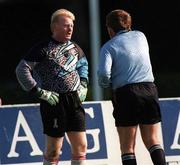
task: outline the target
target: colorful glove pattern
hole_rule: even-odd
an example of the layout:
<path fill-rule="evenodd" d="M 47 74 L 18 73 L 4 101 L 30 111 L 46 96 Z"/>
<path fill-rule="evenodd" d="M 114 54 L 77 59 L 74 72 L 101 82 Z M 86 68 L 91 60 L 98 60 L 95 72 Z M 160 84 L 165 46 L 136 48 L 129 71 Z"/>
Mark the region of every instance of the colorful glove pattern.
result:
<path fill-rule="evenodd" d="M 87 86 L 87 82 L 83 81 L 82 82 L 81 80 L 80 85 L 77 91 L 81 102 L 84 102 L 86 98 L 88 89 Z"/>
<path fill-rule="evenodd" d="M 50 105 L 55 106 L 58 102 L 59 104 L 59 94 L 57 94 L 57 93 L 42 89 L 38 87 L 36 93 L 35 93 L 37 97 L 48 102 Z"/>

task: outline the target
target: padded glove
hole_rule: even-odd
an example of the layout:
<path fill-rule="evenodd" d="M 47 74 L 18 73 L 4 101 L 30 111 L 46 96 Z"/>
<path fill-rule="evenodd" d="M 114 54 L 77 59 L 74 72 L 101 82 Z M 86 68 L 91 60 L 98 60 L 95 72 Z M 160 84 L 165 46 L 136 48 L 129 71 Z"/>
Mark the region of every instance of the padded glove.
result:
<path fill-rule="evenodd" d="M 36 87 L 36 89 L 33 93 L 40 99 L 47 101 L 50 105 L 55 106 L 58 102 L 59 104 L 59 94 L 55 92 L 50 91 L 42 89 L 38 87 Z"/>
<path fill-rule="evenodd" d="M 77 91 L 81 102 L 84 102 L 86 98 L 88 89 L 87 86 L 87 82 L 85 81 L 81 81 L 80 84 L 80 86 L 79 86 Z"/>

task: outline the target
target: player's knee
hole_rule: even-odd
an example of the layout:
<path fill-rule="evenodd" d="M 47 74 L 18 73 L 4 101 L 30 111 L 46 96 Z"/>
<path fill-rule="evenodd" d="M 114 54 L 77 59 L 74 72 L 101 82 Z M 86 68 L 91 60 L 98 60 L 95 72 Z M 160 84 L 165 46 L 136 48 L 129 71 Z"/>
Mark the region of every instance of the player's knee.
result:
<path fill-rule="evenodd" d="M 150 148 L 152 146 L 156 144 L 159 144 L 160 143 L 158 139 L 156 138 L 148 138 L 144 140 L 144 145 L 145 143 L 146 148 Z"/>
<path fill-rule="evenodd" d="M 80 145 L 78 150 L 80 154 L 85 155 L 87 150 L 87 145 L 88 144 L 84 143 Z"/>
<path fill-rule="evenodd" d="M 78 161 L 79 163 L 82 162 L 82 163 L 86 160 L 86 156 L 87 146 L 86 144 L 81 144 L 80 146 L 79 144 L 77 148 L 77 145 L 74 151 L 73 149 L 72 156 L 72 160 L 73 164 L 72 162 L 73 165 L 75 163 L 76 165 Z"/>
<path fill-rule="evenodd" d="M 121 149 L 122 153 L 134 153 L 135 152 L 134 149 L 134 144 L 121 144 Z"/>
<path fill-rule="evenodd" d="M 84 142 L 84 143 L 79 144 L 77 148 L 78 151 L 81 152 L 86 152 L 87 148 L 87 143 Z"/>
<path fill-rule="evenodd" d="M 72 153 L 73 157 L 81 157 L 82 155 L 86 155 L 87 149 L 87 145 L 86 144 L 82 144 L 77 146 L 73 149 Z"/>

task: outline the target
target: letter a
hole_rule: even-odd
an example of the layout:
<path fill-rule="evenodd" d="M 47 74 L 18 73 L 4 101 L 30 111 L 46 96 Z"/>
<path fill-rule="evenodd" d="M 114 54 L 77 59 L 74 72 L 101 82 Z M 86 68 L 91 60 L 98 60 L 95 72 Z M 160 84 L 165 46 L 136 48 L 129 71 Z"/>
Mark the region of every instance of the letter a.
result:
<path fill-rule="evenodd" d="M 39 149 L 38 144 L 37 144 L 35 139 L 27 123 L 25 118 L 24 117 L 22 112 L 20 110 L 19 112 L 16 125 L 14 134 L 12 143 L 10 151 L 8 155 L 6 156 L 11 157 L 17 157 L 20 155 L 14 150 L 16 149 L 16 145 L 18 141 L 29 141 L 29 143 L 30 143 L 33 150 L 30 154 L 32 156 L 38 155 L 42 155 L 42 151 Z M 26 135 L 27 136 L 18 136 L 19 130 L 21 125 L 23 129 Z"/>
<path fill-rule="evenodd" d="M 171 149 L 180 149 L 180 144 L 178 144 L 180 132 L 180 113 L 179 113 L 177 125 L 175 133 L 175 135 L 173 143 L 171 146 Z"/>

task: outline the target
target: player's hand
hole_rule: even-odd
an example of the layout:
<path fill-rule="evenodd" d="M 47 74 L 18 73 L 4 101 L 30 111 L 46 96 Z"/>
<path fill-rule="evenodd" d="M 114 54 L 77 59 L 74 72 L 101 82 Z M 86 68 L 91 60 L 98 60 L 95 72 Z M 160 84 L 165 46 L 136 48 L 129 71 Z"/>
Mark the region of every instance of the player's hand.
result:
<path fill-rule="evenodd" d="M 40 99 L 47 101 L 50 105 L 55 106 L 58 102 L 59 104 L 59 94 L 55 92 L 53 92 L 39 88 L 38 86 L 37 89 L 35 93 L 36 96 Z"/>
<path fill-rule="evenodd" d="M 80 86 L 79 86 L 77 91 L 81 102 L 84 102 L 86 98 L 88 89 L 87 86 L 87 82 L 83 81 L 81 81 L 80 84 Z"/>

